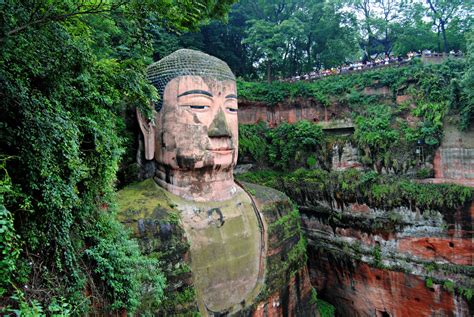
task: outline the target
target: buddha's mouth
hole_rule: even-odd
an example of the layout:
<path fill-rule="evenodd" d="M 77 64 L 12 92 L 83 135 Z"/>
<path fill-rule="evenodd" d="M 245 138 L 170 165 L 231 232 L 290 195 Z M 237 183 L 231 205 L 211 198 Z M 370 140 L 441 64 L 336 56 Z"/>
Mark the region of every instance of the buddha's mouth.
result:
<path fill-rule="evenodd" d="M 223 154 L 229 154 L 233 152 L 234 150 L 233 148 L 229 147 L 221 147 L 217 148 L 208 148 L 207 150 L 214 153 Z"/>

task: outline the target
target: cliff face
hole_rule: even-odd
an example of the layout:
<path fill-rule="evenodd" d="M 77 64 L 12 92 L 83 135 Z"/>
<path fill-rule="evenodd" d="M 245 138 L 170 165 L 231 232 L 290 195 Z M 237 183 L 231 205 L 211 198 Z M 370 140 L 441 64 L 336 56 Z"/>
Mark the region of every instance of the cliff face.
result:
<path fill-rule="evenodd" d="M 464 301 L 460 301 L 458 296 L 452 294 L 445 290 L 439 285 L 434 285 L 430 288 L 427 288 L 423 279 L 411 274 L 374 268 L 362 262 L 351 263 L 347 265 L 334 263 L 334 259 L 323 253 L 314 253 L 310 262 L 312 266 L 311 274 L 322 277 L 313 279 L 314 286 L 320 291 L 320 295 L 330 298 L 333 304 L 337 307 L 337 311 L 340 316 L 451 316 L 469 316 L 469 312 Z"/>
<path fill-rule="evenodd" d="M 336 306 L 339 314 L 345 316 L 472 316 L 474 309 L 471 295 L 464 296 L 474 287 L 472 229 L 474 204 L 455 210 L 433 211 L 413 211 L 403 208 L 389 211 L 373 209 L 363 205 L 351 205 L 343 211 L 339 209 L 337 218 L 323 202 L 319 207 L 301 207 L 304 228 L 309 241 L 309 266 L 312 284 L 317 290 L 319 295 Z"/>
<path fill-rule="evenodd" d="M 288 316 L 318 316 L 314 294 L 306 265 L 306 241 L 303 236 L 300 227 L 300 215 L 284 194 L 269 188 L 249 183 L 243 183 L 244 188 L 254 195 L 256 206 L 263 216 L 264 220 L 263 226 L 267 234 L 266 269 L 265 278 L 265 287 L 257 299 L 258 304 L 254 305 L 245 313 L 257 317 Z"/>
<path fill-rule="evenodd" d="M 289 99 L 283 102 L 279 102 L 274 105 L 270 105 L 264 102 L 250 101 L 239 98 L 239 124 L 255 124 L 261 121 L 267 122 L 272 128 L 284 122 L 293 123 L 302 120 L 307 120 L 313 122 L 326 122 L 351 118 L 352 109 L 346 104 L 342 104 L 335 98 L 330 101 L 329 105 L 324 105 L 320 102 L 312 98 L 306 98 L 298 97 L 293 99 Z M 392 102 L 392 93 L 389 87 L 383 86 L 378 88 L 366 87 L 361 93 L 366 96 L 371 96 L 379 98 L 381 102 Z M 395 96 L 396 104 L 408 103 L 412 100 L 411 96 L 402 94 Z"/>
<path fill-rule="evenodd" d="M 467 185 L 474 186 L 474 129 L 465 132 L 461 132 L 454 126 L 447 124 L 444 128 L 444 135 L 442 143 L 435 154 L 434 163 L 435 178 L 431 182 L 438 182 L 447 181 L 459 183 Z"/>
<path fill-rule="evenodd" d="M 285 192 L 299 205 L 303 228 L 308 239 L 308 266 L 312 285 L 318 290 L 318 296 L 334 305 L 339 316 L 474 316 L 474 262 L 473 229 L 474 207 L 472 196 L 455 207 L 442 207 L 450 204 L 416 204 L 417 198 L 447 201 L 449 186 L 420 185 L 419 183 L 454 183 L 474 187 L 474 131 L 459 132 L 455 124 L 441 119 L 452 115 L 453 111 L 443 108 L 449 101 L 449 90 L 427 83 L 433 74 L 436 80 L 445 76 L 436 69 L 435 73 L 414 74 L 410 72 L 374 77 L 367 81 L 353 81 L 341 77 L 337 84 L 337 90 L 329 90 L 330 84 L 307 86 L 312 93 L 306 95 L 317 96 L 321 93 L 325 98 L 314 99 L 288 96 L 305 96 L 305 91 L 295 85 L 284 94 L 286 100 L 275 98 L 280 91 L 267 89 L 262 85 L 260 90 L 254 88 L 245 97 L 252 100 L 281 100 L 271 105 L 257 101 L 239 100 L 239 121 L 243 124 L 254 124 L 264 120 L 272 128 L 284 122 L 293 123 L 304 120 L 320 124 L 328 140 L 326 149 L 333 150 L 328 156 L 332 163 L 323 167 L 352 174 L 353 169 L 373 169 L 377 174 L 405 180 L 409 177 L 425 178 L 391 187 L 371 187 L 369 193 L 364 191 L 364 185 L 353 189 L 353 180 L 331 172 L 335 182 L 323 182 L 330 174 L 321 173 L 324 177 L 304 173 L 278 176 L 269 183 Z M 382 110 L 370 118 L 370 108 L 388 105 L 392 112 L 386 123 L 390 128 L 385 131 L 399 135 L 401 140 L 412 140 L 406 144 L 389 138 L 375 146 L 360 141 L 364 127 L 375 134 L 384 130 L 383 125 L 368 128 L 364 123 L 375 122 L 384 115 Z M 443 121 L 443 127 L 428 136 L 418 133 L 427 127 L 440 127 Z M 337 126 L 340 122 L 348 123 L 352 118 L 357 127 Z M 411 195 L 405 196 L 399 191 L 404 185 Z M 440 113 L 438 121 L 427 118 L 434 113 Z M 371 175 L 367 174 L 362 183 L 368 182 Z M 403 83 L 395 82 L 388 79 L 403 79 Z M 393 201 L 403 201 L 394 207 Z M 359 200 L 365 194 L 369 199 Z M 386 206 L 382 210 L 374 206 Z M 391 148 L 384 152 L 378 149 Z M 431 192 L 434 187 L 441 189 Z"/>
<path fill-rule="evenodd" d="M 272 127 L 276 126 L 284 122 L 293 123 L 302 120 L 308 120 L 314 122 L 319 122 L 344 118 L 350 113 L 348 108 L 344 112 L 337 102 L 332 103 L 330 107 L 325 107 L 320 103 L 310 98 L 298 98 L 292 101 L 280 103 L 272 106 L 261 102 L 254 102 L 243 100 L 239 100 L 239 124 L 255 124 L 261 121 L 266 122 Z"/>

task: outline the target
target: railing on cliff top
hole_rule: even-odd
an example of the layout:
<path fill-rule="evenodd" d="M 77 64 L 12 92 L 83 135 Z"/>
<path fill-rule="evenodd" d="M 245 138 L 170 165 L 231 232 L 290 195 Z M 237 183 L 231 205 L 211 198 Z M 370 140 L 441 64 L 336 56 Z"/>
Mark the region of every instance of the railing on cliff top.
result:
<path fill-rule="evenodd" d="M 360 63 L 353 64 L 349 66 L 345 66 L 323 70 L 318 72 L 313 72 L 284 79 L 280 79 L 279 81 L 283 82 L 312 81 L 318 80 L 330 76 L 340 75 L 364 72 L 370 70 L 392 67 L 398 67 L 406 65 L 415 58 L 421 58 L 423 62 L 441 61 L 449 57 L 460 58 L 465 56 L 461 53 L 429 53 L 427 54 L 416 54 L 411 57 L 400 59 L 393 58 L 375 61 L 374 62 Z"/>

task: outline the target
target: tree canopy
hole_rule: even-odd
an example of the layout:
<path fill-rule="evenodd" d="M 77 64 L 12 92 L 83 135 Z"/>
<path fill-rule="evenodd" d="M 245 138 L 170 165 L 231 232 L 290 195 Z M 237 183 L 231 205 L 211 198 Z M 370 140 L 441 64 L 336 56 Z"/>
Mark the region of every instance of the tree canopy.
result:
<path fill-rule="evenodd" d="M 472 1 L 463 0 L 449 1 L 395 0 L 339 0 L 335 1 L 321 0 L 310 1 L 294 0 L 269 0 L 251 1 L 243 0 L 233 5 L 227 22 L 215 22 L 202 28 L 197 32 L 180 35 L 169 34 L 167 44 L 174 49 L 181 47 L 194 47 L 215 55 L 227 62 L 237 75 L 249 79 L 264 79 L 285 78 L 306 73 L 323 68 L 331 68 L 355 61 L 368 60 L 387 55 L 405 55 L 411 51 L 420 51 L 425 49 L 439 52 L 460 51 L 467 52 L 466 37 L 472 26 Z"/>

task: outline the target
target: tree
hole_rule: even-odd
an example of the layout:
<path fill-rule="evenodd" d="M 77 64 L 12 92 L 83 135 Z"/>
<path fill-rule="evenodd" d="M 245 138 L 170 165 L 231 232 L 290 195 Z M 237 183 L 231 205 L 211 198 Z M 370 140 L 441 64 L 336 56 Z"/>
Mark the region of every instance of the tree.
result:
<path fill-rule="evenodd" d="M 406 2 L 402 11 L 400 19 L 393 25 L 393 33 L 396 34 L 393 45 L 394 54 L 405 55 L 410 52 L 426 49 L 435 50 L 436 48 L 436 35 L 432 31 L 432 24 L 425 20 L 426 9 L 421 2 Z"/>
<path fill-rule="evenodd" d="M 335 2 L 321 1 L 322 6 L 318 7 L 316 2 L 312 2 L 313 6 L 310 11 L 309 20 L 311 22 L 307 27 L 313 31 L 311 41 L 308 41 L 308 45 L 311 49 L 314 63 L 307 68 L 307 71 L 324 67 L 326 68 L 339 66 L 344 63 L 358 59 L 359 51 L 356 40 L 356 30 L 353 26 L 355 17 L 351 14 L 341 11 L 342 7 Z"/>
<path fill-rule="evenodd" d="M 369 59 L 371 55 L 370 49 L 373 45 L 374 34 L 373 31 L 373 24 L 372 22 L 374 13 L 373 12 L 373 5 L 370 0 L 350 0 L 346 3 L 354 10 L 359 13 L 361 21 L 359 22 L 363 25 L 360 27 L 361 39 L 362 39 L 360 44 L 363 50 L 364 50 L 365 58 Z"/>
<path fill-rule="evenodd" d="M 457 107 L 459 109 L 460 117 L 460 125 L 462 129 L 467 129 L 471 127 L 474 121 L 474 31 L 471 31 L 466 35 L 468 44 L 468 51 L 467 55 L 468 63 L 469 67 L 464 75 L 461 83 L 463 91 L 460 101 Z"/>
<path fill-rule="evenodd" d="M 356 12 L 359 20 L 361 37 L 360 44 L 365 53 L 365 59 L 371 59 L 371 56 L 375 54 L 377 55 L 383 53 L 387 55 L 391 54 L 396 33 L 393 29 L 395 22 L 399 20 L 404 2 L 401 0 L 349 0 L 345 3 Z"/>
<path fill-rule="evenodd" d="M 430 16 L 433 22 L 433 25 L 436 26 L 438 35 L 438 48 L 441 52 L 441 42 L 439 39 L 439 34 L 443 35 L 442 36 L 443 42 L 443 51 L 447 53 L 450 49 L 447 36 L 447 28 L 452 20 L 459 17 L 465 16 L 469 19 L 470 12 L 472 12 L 472 1 L 466 0 L 426 0 L 429 7 L 430 12 Z"/>
<path fill-rule="evenodd" d="M 252 26 L 248 29 L 246 38 L 243 43 L 251 45 L 255 51 L 255 53 L 262 61 L 266 65 L 268 82 L 271 82 L 273 78 L 272 69 L 276 63 L 286 60 L 291 53 L 294 43 L 295 37 L 302 33 L 303 29 L 300 21 L 294 18 L 282 21 L 278 24 L 262 20 L 251 20 Z"/>
<path fill-rule="evenodd" d="M 351 15 L 343 12 L 339 4 L 322 0 L 314 1 L 272 1 L 242 2 L 242 8 L 246 8 L 249 13 L 248 28 L 243 42 L 248 46 L 250 53 L 258 67 L 264 65 L 266 69 L 267 80 L 271 81 L 274 73 L 278 73 L 282 77 L 292 76 L 324 67 L 337 66 L 349 59 L 353 59 L 355 52 L 355 31 L 350 25 Z"/>
<path fill-rule="evenodd" d="M 271 82 L 273 78 L 272 71 L 276 64 L 288 58 L 294 44 L 295 37 L 303 32 L 301 22 L 295 17 L 294 13 L 301 9 L 302 2 L 298 0 L 280 1 L 282 0 L 263 0 L 255 2 L 244 2 L 245 7 L 249 10 L 250 18 L 247 23 L 246 37 L 244 38 L 243 43 L 248 45 L 257 61 L 266 67 L 267 80 Z"/>

